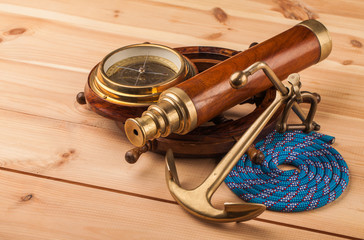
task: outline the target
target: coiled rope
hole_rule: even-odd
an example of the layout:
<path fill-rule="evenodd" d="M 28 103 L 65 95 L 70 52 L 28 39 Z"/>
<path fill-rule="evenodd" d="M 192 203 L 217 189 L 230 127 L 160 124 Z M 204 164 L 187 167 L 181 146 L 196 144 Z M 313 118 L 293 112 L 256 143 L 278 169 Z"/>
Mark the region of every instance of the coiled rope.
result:
<path fill-rule="evenodd" d="M 264 162 L 260 165 L 253 164 L 246 154 L 242 157 L 224 181 L 231 190 L 245 201 L 255 203 L 260 203 L 266 205 L 267 209 L 275 211 L 292 212 L 304 211 L 321 207 L 333 201 L 339 197 L 348 185 L 349 179 L 349 172 L 347 164 L 339 153 L 334 148 L 330 146 L 334 141 L 334 137 L 314 132 L 305 134 L 300 131 L 292 131 L 281 133 L 274 131 L 267 136 L 267 137 L 256 144 L 256 148 L 262 151 L 265 156 Z M 299 171 L 295 169 L 284 171 L 277 168 L 281 164 L 289 164 L 297 167 Z"/>

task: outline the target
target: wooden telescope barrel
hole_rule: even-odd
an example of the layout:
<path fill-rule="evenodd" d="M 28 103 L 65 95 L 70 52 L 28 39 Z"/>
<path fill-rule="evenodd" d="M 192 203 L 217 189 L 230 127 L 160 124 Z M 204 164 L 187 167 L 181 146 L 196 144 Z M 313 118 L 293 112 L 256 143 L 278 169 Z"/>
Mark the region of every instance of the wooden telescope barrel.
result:
<path fill-rule="evenodd" d="M 331 39 L 325 26 L 315 20 L 307 20 L 282 33 L 228 59 L 193 77 L 165 91 L 161 95 L 157 104 L 150 106 L 146 112 L 139 118 L 128 119 L 125 124 L 125 131 L 130 142 L 136 146 L 143 146 L 148 140 L 160 137 L 165 137 L 172 133 L 185 134 L 228 109 L 257 94 L 268 89 L 272 85 L 262 71 L 251 76 L 248 82 L 243 88 L 237 89 L 230 86 L 230 77 L 234 72 L 243 70 L 258 61 L 263 61 L 269 65 L 280 79 L 286 79 L 289 74 L 300 71 L 323 60 L 330 54 L 332 46 Z"/>

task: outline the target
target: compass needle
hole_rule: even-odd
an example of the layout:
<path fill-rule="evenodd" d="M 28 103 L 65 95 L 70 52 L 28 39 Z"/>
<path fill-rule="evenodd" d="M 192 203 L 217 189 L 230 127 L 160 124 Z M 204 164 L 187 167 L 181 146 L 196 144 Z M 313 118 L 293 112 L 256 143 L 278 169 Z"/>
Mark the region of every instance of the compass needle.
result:
<path fill-rule="evenodd" d="M 145 67 L 147 60 L 149 56 L 149 51 L 146 57 L 144 62 L 143 67 L 145 70 Z"/>
<path fill-rule="evenodd" d="M 152 74 L 159 75 L 166 76 L 169 74 L 164 73 L 150 72 L 144 72 L 147 74 Z"/>
<path fill-rule="evenodd" d="M 139 72 L 140 71 L 132 68 L 120 66 L 115 66 L 115 67 L 123 69 L 128 70 Z"/>
<path fill-rule="evenodd" d="M 145 68 L 147 60 L 149 56 L 149 51 L 146 57 L 142 67 L 139 68 L 139 72 L 138 76 L 134 85 L 136 86 L 141 75 L 141 74 L 145 72 Z"/>

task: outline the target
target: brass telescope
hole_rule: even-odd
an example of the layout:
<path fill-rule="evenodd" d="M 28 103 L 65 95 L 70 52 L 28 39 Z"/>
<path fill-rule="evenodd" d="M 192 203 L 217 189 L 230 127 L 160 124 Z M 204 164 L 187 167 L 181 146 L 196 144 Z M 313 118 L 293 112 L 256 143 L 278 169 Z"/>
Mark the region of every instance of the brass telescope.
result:
<path fill-rule="evenodd" d="M 279 79 L 286 79 L 290 73 L 302 70 L 325 59 L 331 52 L 332 45 L 330 36 L 324 25 L 315 20 L 307 20 L 278 35 L 232 57 L 201 73 L 177 85 L 162 92 L 157 103 L 150 106 L 140 117 L 127 119 L 125 123 L 125 132 L 130 142 L 134 145 L 140 147 L 146 144 L 148 140 L 168 136 L 172 133 L 186 134 L 226 110 L 271 87 L 273 85 L 264 74 L 258 73 L 251 77 L 249 81 L 243 82 L 244 88 L 235 88 L 230 85 L 230 76 L 239 70 L 244 69 L 256 62 L 263 61 L 271 67 Z M 243 81 L 238 75 L 234 81 Z"/>

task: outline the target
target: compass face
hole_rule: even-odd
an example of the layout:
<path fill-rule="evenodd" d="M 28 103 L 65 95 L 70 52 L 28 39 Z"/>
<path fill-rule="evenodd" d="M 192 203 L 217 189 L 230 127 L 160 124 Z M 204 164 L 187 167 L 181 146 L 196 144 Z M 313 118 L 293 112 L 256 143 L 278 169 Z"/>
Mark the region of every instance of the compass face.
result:
<path fill-rule="evenodd" d="M 172 49 L 160 45 L 150 44 L 143 44 L 141 45 L 133 45 L 122 48 L 110 54 L 104 62 L 103 70 L 108 79 L 117 85 L 121 85 L 126 87 L 135 88 L 163 85 L 178 78 L 185 69 L 185 60 L 181 55 Z"/>
<path fill-rule="evenodd" d="M 149 86 L 158 84 L 162 84 L 167 81 L 176 77 L 178 70 L 177 66 L 169 60 L 160 56 L 141 55 L 127 58 L 123 60 L 119 61 L 114 64 L 106 71 L 106 75 L 114 82 L 119 84 L 131 86 Z"/>
<path fill-rule="evenodd" d="M 89 85 L 94 92 L 101 98 L 106 101 L 125 106 L 148 106 L 153 103 L 157 102 L 160 95 L 163 91 L 174 86 L 183 81 L 197 74 L 197 68 L 192 62 L 177 51 L 171 48 L 156 44 L 145 43 L 126 46 L 115 50 L 107 55 L 94 69 L 90 74 L 89 79 Z"/>

